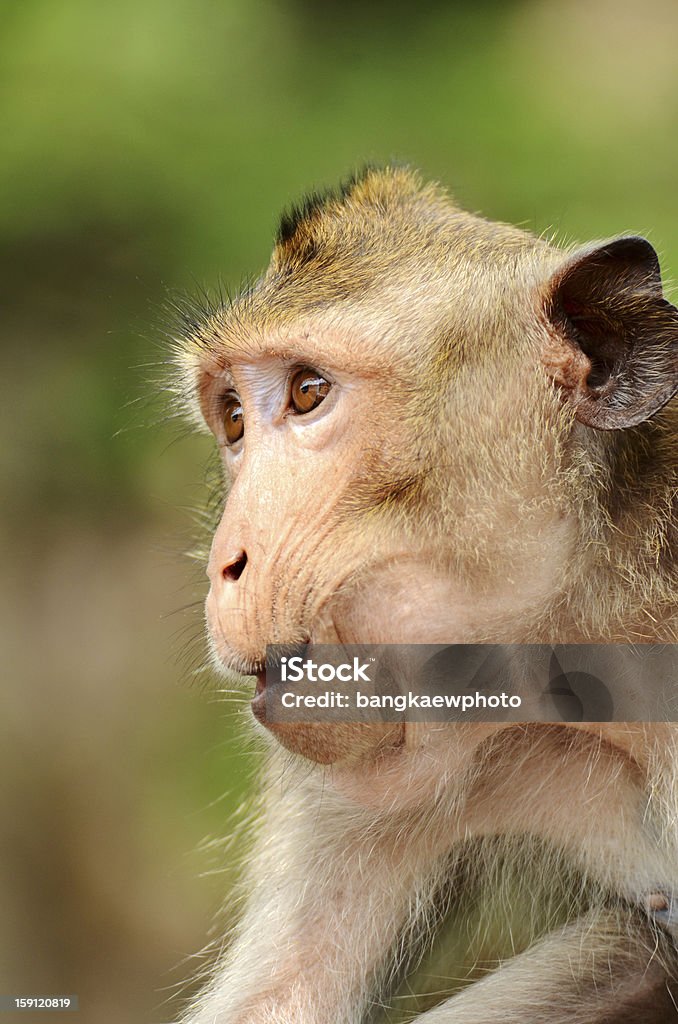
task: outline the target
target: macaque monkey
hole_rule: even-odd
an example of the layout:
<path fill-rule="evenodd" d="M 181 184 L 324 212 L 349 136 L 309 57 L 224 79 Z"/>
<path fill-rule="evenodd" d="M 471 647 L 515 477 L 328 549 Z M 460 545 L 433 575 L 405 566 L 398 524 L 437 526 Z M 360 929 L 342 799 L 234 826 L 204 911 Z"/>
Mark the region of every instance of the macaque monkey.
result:
<path fill-rule="evenodd" d="M 463 212 L 436 184 L 423 184 L 409 168 L 369 169 L 335 193 L 313 197 L 283 217 L 270 266 L 253 287 L 194 326 L 177 346 L 178 387 L 193 419 L 211 429 L 221 450 L 228 498 L 209 555 L 206 615 L 213 659 L 224 670 L 258 677 L 252 708 L 271 743 L 256 840 L 244 880 L 245 911 L 211 979 L 184 1019 L 189 1024 L 357 1024 L 378 1019 L 405 974 L 438 939 L 442 910 L 464 896 L 462 865 L 472 863 L 496 883 L 506 864 L 533 864 L 543 892 L 565 885 L 565 910 L 556 925 L 533 935 L 479 978 L 416 1015 L 419 1024 L 600 1024 L 678 1020 L 678 726 L 666 723 L 267 723 L 263 666 L 268 643 L 640 643 L 678 642 L 678 491 L 678 311 L 663 296 L 657 253 L 645 239 L 631 235 L 563 250 L 526 232 Z"/>

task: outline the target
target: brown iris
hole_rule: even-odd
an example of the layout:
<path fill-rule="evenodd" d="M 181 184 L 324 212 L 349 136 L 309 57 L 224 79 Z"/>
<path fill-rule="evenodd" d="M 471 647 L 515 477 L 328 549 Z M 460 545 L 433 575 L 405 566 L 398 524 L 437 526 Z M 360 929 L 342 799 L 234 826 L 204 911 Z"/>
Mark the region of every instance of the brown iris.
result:
<path fill-rule="evenodd" d="M 329 392 L 331 385 L 321 374 L 309 367 L 304 367 L 294 372 L 291 379 L 290 394 L 290 401 L 294 411 L 298 414 L 308 413 L 318 406 L 325 398 Z"/>
<path fill-rule="evenodd" d="M 242 405 L 238 396 L 234 393 L 230 393 L 224 397 L 223 408 L 223 421 L 225 437 L 228 445 L 234 445 L 243 436 L 244 430 L 244 422 Z"/>

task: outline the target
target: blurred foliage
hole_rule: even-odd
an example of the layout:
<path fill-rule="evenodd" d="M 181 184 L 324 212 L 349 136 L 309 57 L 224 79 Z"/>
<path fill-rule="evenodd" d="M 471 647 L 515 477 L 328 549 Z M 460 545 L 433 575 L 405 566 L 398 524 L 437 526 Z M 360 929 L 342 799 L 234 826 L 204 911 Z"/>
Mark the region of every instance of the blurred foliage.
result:
<path fill-rule="evenodd" d="M 678 225 L 674 197 L 678 133 L 677 6 L 670 0 L 525 0 L 521 2 L 311 3 L 306 0 L 120 0 L 114 5 L 75 0 L 0 2 L 0 277 L 2 380 L 0 471 L 7 524 L 2 551 L 3 698 L 0 811 L 0 988 L 80 991 L 82 1024 L 169 1019 L 177 1011 L 161 1007 L 166 988 L 194 970 L 180 961 L 203 943 L 210 911 L 233 882 L 233 858 L 220 858 L 226 873 L 211 882 L 198 879 L 214 862 L 199 846 L 202 836 L 229 833 L 229 815 L 245 793 L 257 756 L 233 741 L 244 730 L 235 712 L 184 681 L 192 673 L 168 657 L 174 625 L 158 630 L 157 617 L 196 599 L 196 615 L 178 619 L 178 649 L 201 650 L 200 587 L 179 555 L 191 532 L 189 509 L 201 503 L 209 442 L 185 437 L 168 415 L 162 390 L 167 294 L 225 283 L 232 288 L 265 265 L 279 209 L 308 188 L 331 183 L 365 161 L 406 160 L 445 182 L 466 207 L 568 240 L 634 230 L 650 235 L 670 273 L 678 257 Z"/>

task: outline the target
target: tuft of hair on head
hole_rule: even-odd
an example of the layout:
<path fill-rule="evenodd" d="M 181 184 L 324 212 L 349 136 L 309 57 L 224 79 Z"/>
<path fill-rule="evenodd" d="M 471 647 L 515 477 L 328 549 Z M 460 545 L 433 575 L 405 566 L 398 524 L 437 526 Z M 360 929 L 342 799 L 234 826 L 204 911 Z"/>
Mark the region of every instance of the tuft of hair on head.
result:
<path fill-rule="evenodd" d="M 367 163 L 343 180 L 338 187 L 324 187 L 306 194 L 299 202 L 293 203 L 282 211 L 276 236 L 276 245 L 284 246 L 291 242 L 298 232 L 309 226 L 311 222 L 318 219 L 323 211 L 345 203 L 358 186 L 375 179 L 380 181 L 396 168 L 393 164 L 383 167 Z M 409 175 L 414 176 L 410 170 Z"/>
<path fill-rule="evenodd" d="M 282 212 L 276 236 L 276 263 L 298 266 L 311 260 L 332 235 L 345 229 L 354 233 L 368 222 L 398 220 L 397 215 L 421 200 L 443 202 L 449 209 L 453 205 L 440 185 L 433 183 L 423 184 L 418 172 L 406 165 L 392 163 L 385 165 L 365 164 L 341 183 L 338 188 L 326 188 L 312 191 Z"/>

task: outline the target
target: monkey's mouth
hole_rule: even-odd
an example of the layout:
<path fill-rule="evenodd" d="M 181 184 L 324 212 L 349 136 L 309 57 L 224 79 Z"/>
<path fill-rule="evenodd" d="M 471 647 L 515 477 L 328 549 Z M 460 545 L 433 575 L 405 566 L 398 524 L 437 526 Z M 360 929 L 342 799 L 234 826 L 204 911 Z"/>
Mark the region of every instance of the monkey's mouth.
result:
<path fill-rule="evenodd" d="M 266 698 L 265 694 L 266 688 L 266 672 L 265 668 L 256 672 L 256 684 L 254 694 L 251 703 L 251 709 L 254 717 L 264 725 L 266 718 Z"/>
<path fill-rule="evenodd" d="M 251 703 L 251 708 L 255 717 L 262 723 L 266 721 L 266 700 L 267 672 L 272 668 L 274 664 L 269 657 L 265 665 L 259 668 L 253 673 L 256 679 L 255 691 Z M 282 657 L 283 653 L 289 656 L 306 653 L 311 643 L 311 639 L 304 639 L 302 642 L 281 646 L 278 652 L 278 658 Z"/>

